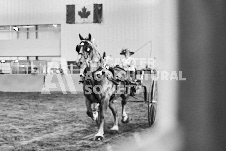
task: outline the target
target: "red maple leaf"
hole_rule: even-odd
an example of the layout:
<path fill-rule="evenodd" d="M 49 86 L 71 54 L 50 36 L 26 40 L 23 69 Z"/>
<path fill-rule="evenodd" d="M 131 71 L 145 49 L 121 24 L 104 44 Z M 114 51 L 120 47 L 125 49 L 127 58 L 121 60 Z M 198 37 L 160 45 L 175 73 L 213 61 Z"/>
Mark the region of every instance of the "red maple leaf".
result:
<path fill-rule="evenodd" d="M 90 11 L 87 11 L 87 7 L 86 9 L 85 6 L 82 8 L 82 11 L 79 11 L 78 14 L 81 18 L 88 18 L 89 14 L 90 16 Z"/>

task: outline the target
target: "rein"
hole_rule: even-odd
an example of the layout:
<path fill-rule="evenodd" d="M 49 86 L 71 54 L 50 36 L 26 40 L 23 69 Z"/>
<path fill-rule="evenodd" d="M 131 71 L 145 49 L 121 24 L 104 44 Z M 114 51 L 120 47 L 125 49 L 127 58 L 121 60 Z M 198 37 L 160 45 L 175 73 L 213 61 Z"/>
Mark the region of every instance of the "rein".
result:
<path fill-rule="evenodd" d="M 102 57 L 98 51 L 96 49 L 94 45 L 91 41 L 87 40 L 81 40 L 81 42 L 80 46 L 85 46 L 85 43 L 88 43 L 91 47 L 93 49 L 89 50 L 84 50 L 87 52 L 82 54 L 81 54 L 84 59 L 83 63 L 87 64 L 86 65 L 86 70 L 91 72 L 95 72 L 94 73 L 100 69 L 100 67 L 103 71 L 104 67 L 103 69 L 104 63 L 104 61 Z"/>
<path fill-rule="evenodd" d="M 100 54 L 93 45 L 90 41 L 87 41 L 92 47 L 93 50 L 91 56 L 90 55 L 91 59 L 91 60 L 87 62 L 89 64 L 87 64 L 89 68 L 91 63 L 92 64 L 96 63 L 97 67 L 96 71 L 97 69 L 98 71 L 98 68 L 103 66 L 103 60 Z M 94 60 L 95 55 L 96 55 L 98 60 Z M 87 59 L 86 57 L 85 59 Z"/>
<path fill-rule="evenodd" d="M 91 64 L 96 64 L 96 68 L 95 71 L 91 71 L 91 75 L 92 77 L 91 79 L 87 79 L 87 82 L 94 87 L 95 83 L 95 81 L 93 81 L 95 74 L 95 73 L 103 70 L 103 60 L 100 54 L 93 46 L 94 45 L 91 45 L 93 49 L 91 53 L 89 54 L 90 56 L 90 61 L 87 62 L 86 60 L 87 66 L 86 68 L 90 68 L 90 71 L 92 67 Z M 99 100 L 94 91 L 92 87 L 92 93 L 95 99 L 98 100 Z M 98 60 L 95 60 L 94 56 L 95 58 L 95 55 Z M 91 44 L 93 43 L 88 42 Z"/>

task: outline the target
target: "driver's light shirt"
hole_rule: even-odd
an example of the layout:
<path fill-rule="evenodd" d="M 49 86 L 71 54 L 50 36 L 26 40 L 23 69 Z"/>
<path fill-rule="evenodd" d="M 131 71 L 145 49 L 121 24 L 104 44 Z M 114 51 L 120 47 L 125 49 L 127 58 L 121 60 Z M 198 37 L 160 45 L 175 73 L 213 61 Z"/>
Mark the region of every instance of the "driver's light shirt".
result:
<path fill-rule="evenodd" d="M 135 73 L 135 66 L 134 59 L 131 57 L 127 57 L 129 58 L 124 58 L 121 60 L 121 64 L 122 68 L 123 68 L 128 71 L 134 71 Z"/>

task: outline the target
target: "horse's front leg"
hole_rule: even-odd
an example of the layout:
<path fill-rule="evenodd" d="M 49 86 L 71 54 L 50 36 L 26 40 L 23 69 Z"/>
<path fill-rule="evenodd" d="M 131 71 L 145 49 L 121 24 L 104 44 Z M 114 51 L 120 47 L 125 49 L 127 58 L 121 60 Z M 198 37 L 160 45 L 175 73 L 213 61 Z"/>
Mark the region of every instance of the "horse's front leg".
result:
<path fill-rule="evenodd" d="M 109 107 L 111 110 L 114 117 L 114 124 L 112 128 L 109 130 L 114 131 L 118 131 L 119 127 L 118 126 L 118 115 L 117 110 L 114 104 L 113 100 L 112 99 L 109 103 Z"/>
<path fill-rule="evenodd" d="M 126 112 L 125 106 L 127 102 L 128 96 L 124 95 L 120 96 L 122 97 L 122 103 L 121 101 L 122 107 L 122 118 L 121 122 L 124 123 L 128 123 L 129 121 L 129 117 Z"/>
<path fill-rule="evenodd" d="M 109 99 L 105 98 L 101 100 L 100 109 L 99 107 L 100 111 L 100 121 L 99 128 L 97 134 L 96 134 L 94 139 L 97 140 L 102 140 L 104 135 L 104 128 L 105 116 L 107 109 Z"/>
<path fill-rule="evenodd" d="M 85 102 L 86 102 L 87 114 L 89 117 L 93 119 L 93 117 L 94 119 L 92 110 L 91 105 L 91 103 L 86 97 Z"/>

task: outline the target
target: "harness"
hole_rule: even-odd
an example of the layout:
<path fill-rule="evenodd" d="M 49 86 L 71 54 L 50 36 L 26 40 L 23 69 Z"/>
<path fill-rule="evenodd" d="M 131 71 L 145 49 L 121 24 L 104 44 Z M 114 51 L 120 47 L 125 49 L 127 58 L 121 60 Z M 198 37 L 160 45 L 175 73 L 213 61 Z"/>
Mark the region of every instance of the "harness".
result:
<path fill-rule="evenodd" d="M 108 65 L 104 64 L 103 58 L 102 58 L 100 54 L 93 45 L 92 42 L 91 42 L 87 40 L 83 40 L 81 41 L 81 45 L 82 47 L 86 41 L 92 47 L 93 51 L 94 52 L 87 52 L 89 53 L 90 61 L 85 61 L 85 62 L 87 65 L 86 69 L 89 70 L 90 67 L 91 69 L 91 63 L 92 65 L 96 63 L 97 67 L 98 68 L 94 71 L 90 71 L 92 72 L 88 75 L 92 76 L 88 79 L 86 79 L 86 82 L 92 86 L 92 93 L 94 97 L 98 100 L 95 92 L 94 91 L 93 87 L 95 86 L 95 76 L 98 76 L 98 71 L 102 77 L 103 73 L 104 75 L 108 80 L 113 82 L 116 86 L 116 90 L 117 92 L 118 88 L 117 86 L 119 81 L 121 81 L 123 83 L 124 87 L 129 84 L 129 82 L 123 79 L 117 78 L 117 79 L 118 82 L 115 81 L 116 79 L 114 78 L 116 74 L 115 72 L 119 72 L 117 73 L 121 72 L 119 71 L 126 72 L 124 69 L 118 66 L 117 66 L 113 68 L 109 68 Z M 106 71 L 106 70 L 111 72 L 113 76 L 113 77 L 109 75 Z M 94 57 L 97 56 L 98 60 L 95 60 Z M 85 72 L 85 77 L 87 77 L 87 75 Z M 126 88 L 126 91 L 128 91 L 128 88 Z M 85 58 L 86 60 L 89 58 Z M 123 78 L 123 77 L 124 76 L 120 77 Z M 83 41 L 84 43 L 82 43 Z"/>
<path fill-rule="evenodd" d="M 103 66 L 103 62 L 102 58 L 100 54 L 93 45 L 93 43 L 87 40 L 82 40 L 80 45 L 78 45 L 79 49 L 81 49 L 82 45 L 83 47 L 85 42 L 89 44 L 92 48 L 92 53 L 91 50 L 87 52 L 87 50 L 84 50 L 88 53 L 88 57 L 86 59 L 84 55 L 83 56 L 85 60 L 84 63 L 86 64 L 86 68 L 84 73 L 86 78 L 88 79 L 85 79 L 86 82 L 92 86 L 92 93 L 94 97 L 95 97 L 97 101 L 98 100 L 95 93 L 94 94 L 94 90 L 93 87 L 95 86 L 95 82 L 94 77 L 97 72 L 101 72 L 105 70 L 102 66 Z M 93 65 L 96 64 L 97 69 L 95 71 L 91 71 L 88 75 L 87 72 L 92 68 L 92 64 Z M 89 58 L 90 56 L 90 59 L 91 60 L 87 61 Z M 83 53 L 79 52 L 77 52 L 81 54 Z M 96 59 L 96 61 L 94 57 L 98 58 Z M 87 76 L 91 76 L 92 77 L 87 77 Z M 78 50 L 76 47 L 76 51 Z"/>

